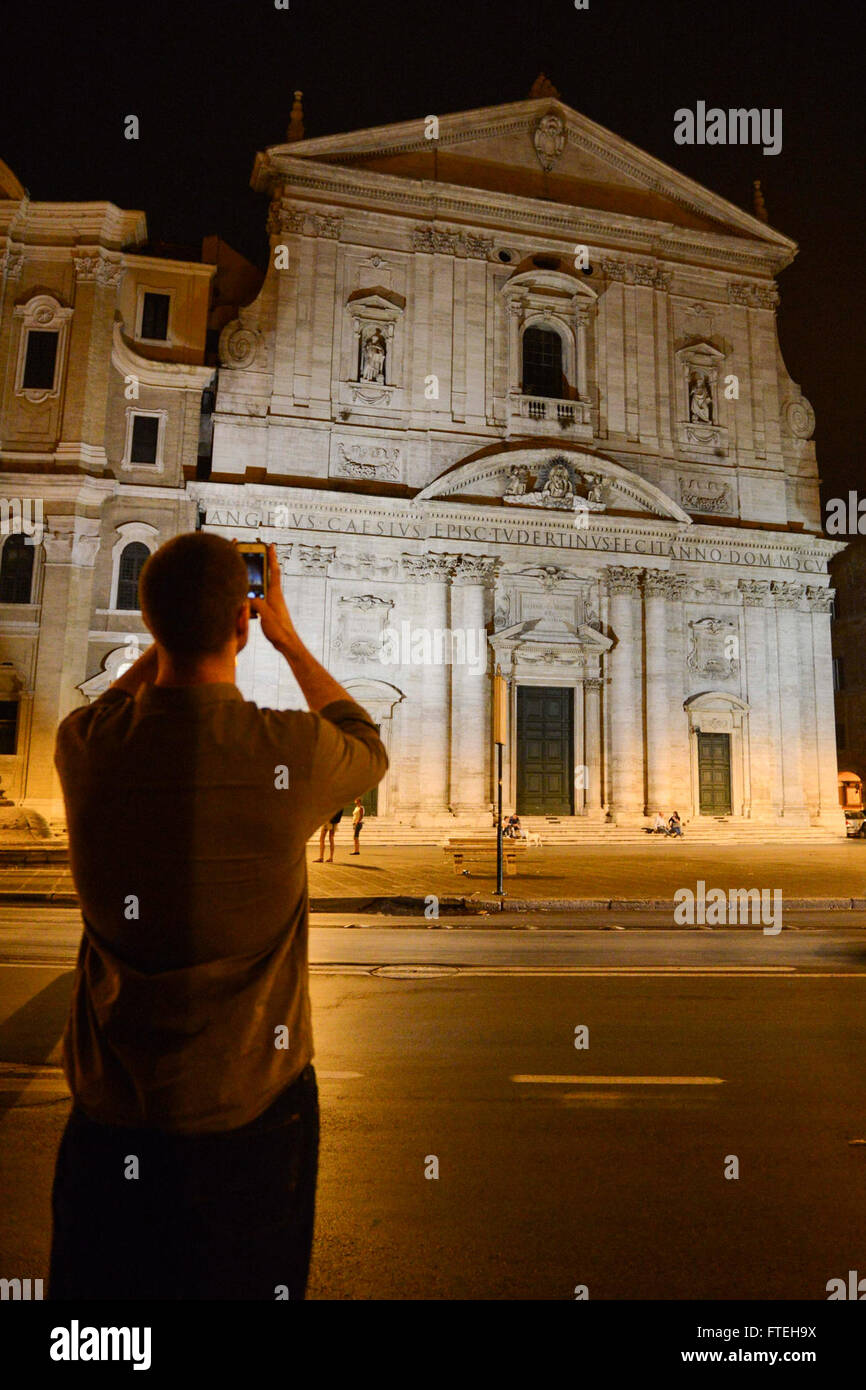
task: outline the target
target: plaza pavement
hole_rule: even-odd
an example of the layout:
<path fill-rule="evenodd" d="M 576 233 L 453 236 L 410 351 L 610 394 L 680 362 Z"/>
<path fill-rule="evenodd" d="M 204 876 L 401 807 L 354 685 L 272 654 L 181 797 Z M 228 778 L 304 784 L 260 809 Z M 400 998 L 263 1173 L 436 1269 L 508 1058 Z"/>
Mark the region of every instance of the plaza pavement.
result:
<path fill-rule="evenodd" d="M 379 846 L 350 857 L 348 841 L 338 842 L 335 863 L 316 864 L 314 842 L 308 847 L 309 891 L 313 911 L 424 912 L 425 902 L 435 896 L 440 910 L 512 909 L 582 910 L 669 907 L 677 889 L 704 881 L 705 887 L 779 889 L 788 908 L 866 909 L 866 841 L 856 840 L 817 845 L 739 844 L 726 847 L 647 837 L 646 844 L 557 846 L 529 850 L 520 858 L 517 876 L 504 878 L 505 903 L 495 897 L 495 871 L 472 870 L 470 875 L 456 874 L 441 846 Z M 0 901 L 75 903 L 68 867 L 35 865 L 0 866 Z"/>

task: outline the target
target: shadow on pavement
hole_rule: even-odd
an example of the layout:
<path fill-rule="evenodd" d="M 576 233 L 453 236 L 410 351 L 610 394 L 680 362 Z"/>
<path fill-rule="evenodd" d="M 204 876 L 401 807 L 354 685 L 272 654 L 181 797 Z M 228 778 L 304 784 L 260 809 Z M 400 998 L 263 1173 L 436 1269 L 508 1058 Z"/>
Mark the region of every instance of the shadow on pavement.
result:
<path fill-rule="evenodd" d="M 44 1065 L 61 1038 L 69 1011 L 74 971 L 70 970 L 61 975 L 0 1024 L 0 1060 L 7 1064 L 26 1066 Z M 18 1101 L 27 1083 L 23 1078 L 21 1088 L 0 1091 L 0 1115 L 12 1108 Z"/>

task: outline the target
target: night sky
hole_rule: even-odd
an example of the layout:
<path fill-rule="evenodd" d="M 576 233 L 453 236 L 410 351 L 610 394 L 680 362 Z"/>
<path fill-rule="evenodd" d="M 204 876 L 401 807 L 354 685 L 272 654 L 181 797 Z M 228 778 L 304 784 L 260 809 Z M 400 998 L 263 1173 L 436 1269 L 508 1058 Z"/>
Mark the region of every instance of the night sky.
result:
<path fill-rule="evenodd" d="M 825 498 L 862 483 L 860 420 L 864 393 L 863 340 L 864 83 L 851 7 L 836 0 L 710 4 L 691 0 L 591 0 L 588 11 L 576 11 L 572 0 L 476 0 L 382 1 L 290 0 L 289 11 L 275 9 L 273 0 L 148 0 L 140 4 L 77 5 L 48 2 L 5 9 L 0 36 L 3 75 L 0 102 L 0 153 L 36 200 L 107 200 L 146 212 L 152 239 L 194 244 L 216 231 L 257 263 L 264 263 L 266 200 L 248 188 L 254 152 L 284 139 L 295 87 L 302 88 L 308 137 L 524 99 L 538 71 L 546 72 L 566 103 L 750 212 L 752 180 L 761 178 L 771 224 L 799 242 L 799 256 L 781 276 L 780 336 L 787 367 L 816 409 L 819 464 Z M 783 108 L 783 150 L 777 157 L 750 146 L 679 147 L 673 141 L 674 111 L 702 100 L 709 106 Z M 138 143 L 123 138 L 123 117 L 138 114 L 142 133 Z"/>

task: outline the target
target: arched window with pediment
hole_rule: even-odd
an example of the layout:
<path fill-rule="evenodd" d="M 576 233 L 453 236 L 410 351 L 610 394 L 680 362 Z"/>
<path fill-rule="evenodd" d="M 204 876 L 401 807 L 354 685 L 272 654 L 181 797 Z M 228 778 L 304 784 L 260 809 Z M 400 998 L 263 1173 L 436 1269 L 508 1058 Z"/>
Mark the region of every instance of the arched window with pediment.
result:
<path fill-rule="evenodd" d="M 31 600 L 35 546 L 21 533 L 10 535 L 3 545 L 0 561 L 0 603 L 19 604 L 29 604 Z"/>
<path fill-rule="evenodd" d="M 521 433 L 565 433 L 573 439 L 592 440 L 593 388 L 589 377 L 595 362 L 591 331 L 598 297 L 582 278 L 559 259 L 536 257 L 530 257 L 500 289 L 507 340 L 507 413 L 512 428 Z"/>

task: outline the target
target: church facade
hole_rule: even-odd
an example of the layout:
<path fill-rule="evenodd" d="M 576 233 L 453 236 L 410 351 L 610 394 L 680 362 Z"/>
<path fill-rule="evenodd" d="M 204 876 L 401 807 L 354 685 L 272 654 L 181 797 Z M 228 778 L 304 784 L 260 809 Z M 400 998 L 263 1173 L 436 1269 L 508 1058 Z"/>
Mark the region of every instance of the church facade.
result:
<path fill-rule="evenodd" d="M 492 677 L 498 667 L 508 683 L 509 718 L 504 757 L 504 803 L 522 814 L 631 825 L 658 810 L 735 825 L 842 829 L 837 787 L 828 562 L 840 547 L 822 536 L 811 406 L 786 371 L 776 330 L 776 277 L 797 252 L 791 240 L 586 119 L 544 88 L 528 101 L 319 139 L 304 139 L 297 104 L 288 140 L 256 157 L 252 185 L 268 197 L 269 264 L 260 294 L 221 330 L 209 476 L 136 473 L 121 523 L 109 449 L 105 501 L 87 501 L 96 546 L 115 555 L 123 524 L 147 550 L 192 524 L 237 539 L 275 541 L 290 607 L 303 640 L 379 722 L 391 767 L 368 807 L 384 823 L 487 826 L 495 792 Z M 104 635 L 120 629 L 104 565 L 86 616 L 85 666 L 67 700 L 93 698 L 115 674 L 125 648 Z M 291 674 L 257 631 L 237 663 L 240 688 L 261 705 L 302 703 Z M 118 328 L 111 360 L 122 378 L 138 350 Z M 204 384 L 187 366 L 173 388 Z M 124 626 L 141 634 L 140 616 L 129 613 Z"/>

